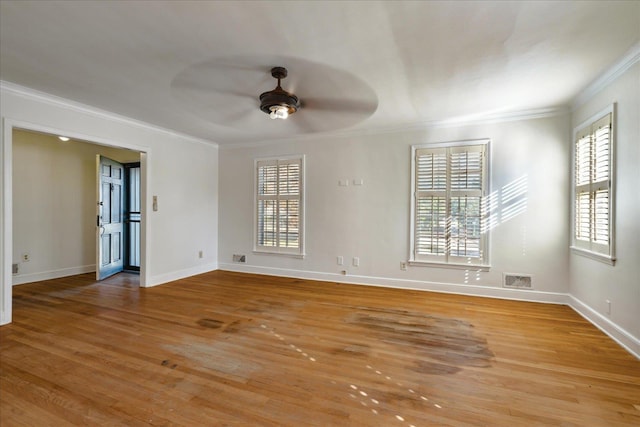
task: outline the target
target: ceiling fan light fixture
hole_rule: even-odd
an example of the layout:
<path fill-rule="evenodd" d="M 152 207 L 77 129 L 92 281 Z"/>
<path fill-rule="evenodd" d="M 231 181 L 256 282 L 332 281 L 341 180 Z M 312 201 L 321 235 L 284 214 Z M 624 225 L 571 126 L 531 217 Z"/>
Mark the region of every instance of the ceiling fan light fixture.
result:
<path fill-rule="evenodd" d="M 269 115 L 272 119 L 285 119 L 290 115 L 294 113 L 301 107 L 298 99 L 295 95 L 283 90 L 279 81 L 287 76 L 287 70 L 283 67 L 274 67 L 271 71 L 272 76 L 278 80 L 277 86 L 274 90 L 263 93 L 259 96 L 260 102 L 260 109 Z"/>
<path fill-rule="evenodd" d="M 271 119 L 285 119 L 288 117 L 289 113 L 289 108 L 286 106 L 278 105 L 276 106 L 271 106 L 270 109 L 270 114 L 269 114 Z"/>

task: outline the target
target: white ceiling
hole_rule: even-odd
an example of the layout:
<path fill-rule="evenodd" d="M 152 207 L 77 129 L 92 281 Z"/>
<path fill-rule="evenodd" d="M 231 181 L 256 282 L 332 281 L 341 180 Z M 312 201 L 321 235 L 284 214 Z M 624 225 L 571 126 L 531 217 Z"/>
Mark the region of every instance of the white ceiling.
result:
<path fill-rule="evenodd" d="M 213 142 L 228 144 L 288 138 L 311 133 L 330 133 L 340 130 L 378 130 L 468 117 L 566 106 L 580 91 L 640 42 L 640 2 L 586 1 L 493 1 L 390 1 L 386 2 L 302 1 L 210 1 L 0 1 L 0 79 Z M 268 71 L 274 66 L 287 66 L 290 75 L 281 84 L 300 97 L 304 108 L 285 121 L 271 120 L 259 110 L 258 95 L 276 86 Z"/>

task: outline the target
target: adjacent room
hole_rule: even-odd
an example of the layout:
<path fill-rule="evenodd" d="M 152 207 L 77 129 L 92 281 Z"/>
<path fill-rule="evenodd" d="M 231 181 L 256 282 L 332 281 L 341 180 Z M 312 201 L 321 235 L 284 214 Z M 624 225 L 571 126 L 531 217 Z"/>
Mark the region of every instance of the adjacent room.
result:
<path fill-rule="evenodd" d="M 639 1 L 0 1 L 0 425 L 32 425 L 445 426 L 636 426 L 640 424 L 640 13 Z"/>

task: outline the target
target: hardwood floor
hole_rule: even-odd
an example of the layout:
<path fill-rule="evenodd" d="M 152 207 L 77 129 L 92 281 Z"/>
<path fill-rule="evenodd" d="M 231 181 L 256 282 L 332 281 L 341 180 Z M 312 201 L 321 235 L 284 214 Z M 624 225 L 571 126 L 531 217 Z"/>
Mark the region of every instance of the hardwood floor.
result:
<path fill-rule="evenodd" d="M 251 275 L 217 271 L 149 289 L 138 289 L 136 276 L 122 274 L 97 284 L 90 274 L 14 287 L 14 323 L 0 328 L 0 424 L 4 426 L 128 425 L 239 426 L 333 426 L 356 425 L 387 426 L 640 426 L 640 362 L 566 306 L 549 305 Z"/>

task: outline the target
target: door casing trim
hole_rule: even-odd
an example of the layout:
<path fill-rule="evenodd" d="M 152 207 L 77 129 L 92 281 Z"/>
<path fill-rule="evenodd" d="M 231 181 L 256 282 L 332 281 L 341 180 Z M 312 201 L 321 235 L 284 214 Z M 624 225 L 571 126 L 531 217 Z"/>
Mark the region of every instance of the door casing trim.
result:
<path fill-rule="evenodd" d="M 2 121 L 2 138 L 0 142 L 0 161 L 3 167 L 2 172 L 2 184 L 0 188 L 0 208 L 2 212 L 0 228 L 2 235 L 0 239 L 0 290 L 0 325 L 11 323 L 12 319 L 12 273 L 11 268 L 13 256 L 13 219 L 12 215 L 13 203 L 12 179 L 13 157 L 12 153 L 13 143 L 13 129 L 20 129 L 56 135 L 63 135 L 92 144 L 118 148 L 129 149 L 140 153 L 141 179 L 141 214 L 140 247 L 141 255 L 140 278 L 140 287 L 146 287 L 151 286 L 149 269 L 150 255 L 148 249 L 148 215 L 150 204 L 150 199 L 147 194 L 148 180 L 151 171 L 150 162 L 152 151 L 150 147 L 138 145 L 80 133 L 70 129 L 62 129 L 4 117 Z"/>

